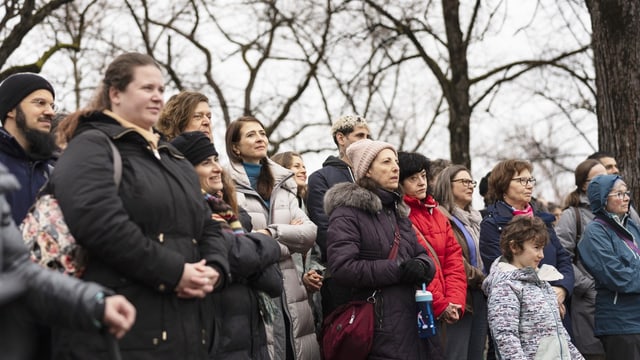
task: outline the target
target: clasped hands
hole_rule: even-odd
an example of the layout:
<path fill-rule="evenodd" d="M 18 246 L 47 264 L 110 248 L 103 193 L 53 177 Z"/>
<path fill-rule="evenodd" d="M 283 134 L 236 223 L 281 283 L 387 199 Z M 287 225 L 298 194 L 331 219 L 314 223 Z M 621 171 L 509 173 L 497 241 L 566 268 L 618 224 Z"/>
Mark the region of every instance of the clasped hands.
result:
<path fill-rule="evenodd" d="M 177 296 L 181 298 L 204 298 L 209 293 L 213 291 L 220 278 L 220 273 L 212 267 L 206 265 L 206 261 L 204 259 L 196 263 L 188 263 L 184 264 L 184 268 L 182 276 L 178 285 L 176 288 Z"/>

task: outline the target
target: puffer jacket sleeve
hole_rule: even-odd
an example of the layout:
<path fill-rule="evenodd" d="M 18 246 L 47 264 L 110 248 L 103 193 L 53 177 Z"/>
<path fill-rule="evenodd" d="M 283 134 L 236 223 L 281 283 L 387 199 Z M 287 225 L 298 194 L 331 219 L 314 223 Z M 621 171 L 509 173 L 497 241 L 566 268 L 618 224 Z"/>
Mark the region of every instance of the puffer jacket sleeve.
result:
<path fill-rule="evenodd" d="M 640 259 L 627 246 L 613 231 L 609 231 L 601 224 L 594 221 L 587 226 L 582 240 L 578 245 L 579 253 L 583 263 L 587 269 L 601 285 L 613 292 L 630 293 L 640 293 Z"/>
<path fill-rule="evenodd" d="M 90 252 L 101 254 L 103 261 L 114 268 L 120 270 L 140 282 L 160 291 L 172 293 L 181 278 L 186 258 L 182 254 L 162 246 L 145 235 L 137 224 L 131 221 L 119 195 L 113 176 L 114 170 L 112 153 L 107 138 L 98 134 L 87 133 L 76 137 L 70 142 L 63 155 L 58 161 L 52 176 L 54 187 L 54 193 L 64 214 L 67 225 L 78 242 Z"/>
<path fill-rule="evenodd" d="M 247 279 L 257 274 L 270 265 L 278 262 L 280 257 L 280 249 L 276 241 L 266 235 L 258 233 L 240 234 L 235 234 L 225 231 L 224 236 L 226 241 L 229 245 L 229 254 L 228 258 L 231 269 L 232 277 L 237 280 L 243 279 Z"/>
<path fill-rule="evenodd" d="M 382 259 L 375 260 L 367 259 L 360 259 L 360 246 L 361 238 L 360 227 L 364 224 L 360 224 L 357 217 L 354 213 L 355 210 L 344 207 L 333 210 L 330 219 L 328 231 L 327 255 L 330 271 L 334 279 L 344 286 L 356 288 L 378 288 L 398 284 L 400 280 L 400 272 L 398 260 Z M 417 241 L 414 242 L 412 251 L 433 270 L 434 266 L 424 251 L 419 252 Z"/>
<path fill-rule="evenodd" d="M 281 251 L 281 255 L 284 259 L 294 253 L 306 254 L 308 250 L 312 247 L 315 242 L 317 227 L 308 217 L 305 213 L 299 206 L 296 197 L 291 194 L 289 202 L 289 209 L 290 219 L 289 223 L 274 223 L 268 226 L 275 240 L 282 244 Z M 301 220 L 302 224 L 295 225 L 289 224 L 294 220 Z M 273 220 L 281 221 L 275 215 Z M 282 211 L 278 209 L 273 211 Z"/>
<path fill-rule="evenodd" d="M 496 281 L 491 284 L 488 300 L 488 318 L 489 328 L 493 337 L 499 358 L 508 359 L 518 359 L 525 360 L 527 359 L 520 342 L 519 333 L 520 301 L 516 293 L 516 290 L 512 288 L 511 283 L 507 281 Z"/>
<path fill-rule="evenodd" d="M 441 223 L 446 226 L 445 237 L 446 244 L 444 261 L 443 265 L 443 274 L 445 283 L 446 301 L 452 303 L 462 305 L 462 314 L 464 314 L 466 301 L 467 287 L 467 282 L 463 259 L 462 250 L 454 235 L 449 221 L 440 213 Z"/>
<path fill-rule="evenodd" d="M 108 290 L 94 283 L 84 282 L 58 272 L 45 269 L 30 261 L 28 251 L 16 226 L 11 218 L 10 212 L 3 212 L 3 221 L 0 236 L 1 240 L 2 266 L 0 294 L 0 305 L 24 294 L 26 303 L 40 321 L 46 324 L 85 330 L 97 330 L 100 326 L 101 319 L 95 319 L 94 314 L 97 304 L 97 297 L 98 293 L 109 294 Z M 3 196 L 0 200 L 0 206 L 8 211 L 8 205 Z"/>

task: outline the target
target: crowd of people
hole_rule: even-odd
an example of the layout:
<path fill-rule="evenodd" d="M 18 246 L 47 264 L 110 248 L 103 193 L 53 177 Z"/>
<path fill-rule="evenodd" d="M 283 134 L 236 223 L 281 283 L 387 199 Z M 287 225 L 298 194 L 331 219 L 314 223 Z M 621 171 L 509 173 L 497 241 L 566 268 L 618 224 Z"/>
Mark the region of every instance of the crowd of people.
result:
<path fill-rule="evenodd" d="M 160 66 L 148 55 L 127 52 L 111 61 L 90 103 L 74 113 L 56 116 L 54 86 L 37 73 L 17 73 L 0 82 L 0 212 L 0 350 L 11 359 L 101 359 L 120 352 L 123 359 L 218 359 L 323 360 L 323 320 L 349 301 L 364 300 L 373 303 L 375 318 L 369 359 L 640 359 L 640 218 L 630 202 L 631 195 L 612 154 L 598 152 L 575 167 L 575 188 L 560 206 L 547 206 L 534 197 L 536 181 L 532 164 L 524 159 L 503 159 L 479 183 L 465 166 L 411 152 L 398 151 L 393 144 L 372 139 L 368 121 L 360 115 L 339 115 L 332 124 L 331 135 L 338 152 L 308 177 L 302 154 L 292 151 L 270 155 L 268 131 L 258 117 L 242 115 L 223 129 L 213 129 L 209 99 L 202 93 L 184 90 L 164 101 L 164 80 Z M 88 258 L 79 279 L 38 266 L 17 229 L 44 190 L 57 200 L 67 227 Z M 422 339 L 417 330 L 415 292 L 424 286 L 431 294 L 438 336 Z M 214 131 L 224 131 L 226 159 L 222 160 L 213 142 Z M 486 205 L 482 212 L 471 205 L 477 183 Z"/>

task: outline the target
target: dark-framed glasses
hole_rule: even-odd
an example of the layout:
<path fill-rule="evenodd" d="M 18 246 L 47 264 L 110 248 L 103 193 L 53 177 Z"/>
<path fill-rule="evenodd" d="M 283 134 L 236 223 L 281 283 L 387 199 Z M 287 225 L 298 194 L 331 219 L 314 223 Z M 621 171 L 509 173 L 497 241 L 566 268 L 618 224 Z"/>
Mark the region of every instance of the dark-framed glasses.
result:
<path fill-rule="evenodd" d="M 624 199 L 625 196 L 631 198 L 631 191 L 616 191 L 618 192 L 611 193 L 606 196 L 611 197 L 616 197 L 621 200 Z"/>
<path fill-rule="evenodd" d="M 463 186 L 468 187 L 474 187 L 474 189 L 477 185 L 477 181 L 469 179 L 456 179 L 451 181 L 454 182 L 458 182 L 462 184 Z"/>
<path fill-rule="evenodd" d="M 46 99 L 37 98 L 32 100 L 31 99 L 30 103 L 33 104 L 40 109 L 44 109 L 48 106 L 50 107 L 52 111 L 56 112 L 58 109 L 58 105 L 55 103 L 49 103 Z"/>
<path fill-rule="evenodd" d="M 510 180 L 514 181 L 517 180 L 522 186 L 526 186 L 530 184 L 530 185 L 535 186 L 536 184 L 536 179 L 533 177 L 528 178 L 522 177 L 517 177 Z"/>

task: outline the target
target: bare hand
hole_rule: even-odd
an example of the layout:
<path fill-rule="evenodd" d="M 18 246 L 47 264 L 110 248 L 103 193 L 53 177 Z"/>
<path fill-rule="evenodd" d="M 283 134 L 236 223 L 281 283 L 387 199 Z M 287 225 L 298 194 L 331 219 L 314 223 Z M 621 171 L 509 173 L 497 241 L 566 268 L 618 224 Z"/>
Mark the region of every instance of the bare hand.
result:
<path fill-rule="evenodd" d="M 128 332 L 135 322 L 136 310 L 134 306 L 122 295 L 115 295 L 113 296 L 109 296 L 105 298 L 105 307 L 103 319 L 103 323 L 107 326 L 109 332 L 119 339 L 123 337 Z"/>
<path fill-rule="evenodd" d="M 452 324 L 456 322 L 460 319 L 460 315 L 462 311 L 462 305 L 458 304 L 449 303 L 442 316 L 445 322 L 449 323 L 447 324 Z"/>
<path fill-rule="evenodd" d="M 289 223 L 292 225 L 301 225 L 305 222 L 301 219 L 294 219 Z"/>
<path fill-rule="evenodd" d="M 322 286 L 323 276 L 319 274 L 313 269 L 305 273 L 302 278 L 303 283 L 308 292 L 313 293 L 319 291 Z"/>
<path fill-rule="evenodd" d="M 209 266 L 206 266 L 206 260 L 202 260 L 197 263 L 188 263 L 184 264 L 184 268 L 182 276 L 176 289 L 175 289 L 179 297 L 186 298 L 204 298 L 206 294 L 212 292 L 220 278 L 220 274 L 216 270 Z"/>

